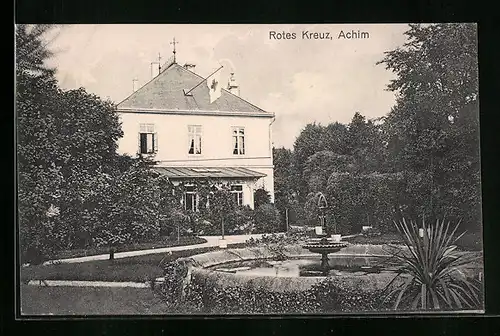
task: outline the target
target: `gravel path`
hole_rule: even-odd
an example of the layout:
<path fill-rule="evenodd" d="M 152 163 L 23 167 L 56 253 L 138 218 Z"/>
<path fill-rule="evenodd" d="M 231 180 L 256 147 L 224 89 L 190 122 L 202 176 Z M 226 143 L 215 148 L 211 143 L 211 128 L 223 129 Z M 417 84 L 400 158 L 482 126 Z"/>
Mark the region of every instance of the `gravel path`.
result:
<path fill-rule="evenodd" d="M 176 251 L 181 251 L 202 248 L 218 246 L 219 244 L 220 236 L 201 236 L 208 241 L 201 244 L 182 246 L 178 246 L 162 248 L 142 250 L 122 252 L 115 253 L 115 259 L 159 253 L 166 253 Z M 100 254 L 102 255 L 97 255 L 64 259 L 46 261 L 44 265 L 56 263 L 77 263 L 98 260 L 105 260 L 109 259 L 109 254 Z M 242 235 L 226 236 L 225 238 L 228 244 L 242 243 L 251 238 L 258 238 L 262 236 L 261 234 L 255 234 L 251 235 Z"/>

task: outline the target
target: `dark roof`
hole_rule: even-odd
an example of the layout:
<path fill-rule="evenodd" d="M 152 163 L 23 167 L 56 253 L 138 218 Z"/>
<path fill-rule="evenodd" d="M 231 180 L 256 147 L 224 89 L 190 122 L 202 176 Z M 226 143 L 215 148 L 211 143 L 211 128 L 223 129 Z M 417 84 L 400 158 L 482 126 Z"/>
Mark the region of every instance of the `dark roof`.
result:
<path fill-rule="evenodd" d="M 222 88 L 221 96 L 215 102 L 210 103 L 209 89 L 205 83 L 201 84 L 193 90 L 187 96 L 185 93 L 204 80 L 204 78 L 176 63 L 174 63 L 149 82 L 135 92 L 117 105 L 117 109 L 145 109 L 171 111 L 179 110 L 184 111 L 211 111 L 269 113 Z"/>
<path fill-rule="evenodd" d="M 267 176 L 265 174 L 241 167 L 155 167 L 154 169 L 160 173 L 165 175 L 170 178 L 259 178 Z"/>

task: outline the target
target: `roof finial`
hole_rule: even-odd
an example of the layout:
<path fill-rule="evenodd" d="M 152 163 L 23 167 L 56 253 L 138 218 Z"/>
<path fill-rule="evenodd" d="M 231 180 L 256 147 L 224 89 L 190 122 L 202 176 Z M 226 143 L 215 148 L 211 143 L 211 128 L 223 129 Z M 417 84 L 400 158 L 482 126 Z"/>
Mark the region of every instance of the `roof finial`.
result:
<path fill-rule="evenodd" d="M 174 57 L 173 55 L 174 59 L 173 57 L 173 63 L 176 63 L 176 44 L 180 43 L 176 41 L 175 38 L 176 37 L 174 37 L 172 42 L 169 43 L 173 45 L 173 53 Z"/>

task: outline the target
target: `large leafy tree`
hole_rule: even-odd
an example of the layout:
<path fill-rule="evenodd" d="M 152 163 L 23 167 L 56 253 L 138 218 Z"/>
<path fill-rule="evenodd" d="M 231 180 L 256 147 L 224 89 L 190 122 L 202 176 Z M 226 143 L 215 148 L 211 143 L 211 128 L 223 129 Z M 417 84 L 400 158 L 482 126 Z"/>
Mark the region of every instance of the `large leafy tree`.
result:
<path fill-rule="evenodd" d="M 23 73 L 28 74 L 34 77 L 45 76 L 54 76 L 55 69 L 48 66 L 46 61 L 54 54 L 48 47 L 51 41 L 46 38 L 47 33 L 53 31 L 54 26 L 45 24 L 30 25 L 26 24 L 20 24 L 15 26 L 15 39 L 16 49 L 15 53 L 16 63 L 16 73 L 19 75 Z"/>
<path fill-rule="evenodd" d="M 303 178 L 308 184 L 308 188 L 312 193 L 321 192 L 325 192 L 330 175 L 335 172 L 341 172 L 352 171 L 356 169 L 356 165 L 353 157 L 348 155 L 340 155 L 330 151 L 319 151 L 309 157 L 305 164 L 303 172 Z"/>
<path fill-rule="evenodd" d="M 413 195 L 426 197 L 415 197 L 412 208 L 424 207 L 430 216 L 441 216 L 445 214 L 464 219 L 468 228 L 479 228 L 480 218 L 480 176 L 477 48 L 477 33 L 475 24 L 412 24 L 407 32 L 408 42 L 401 47 L 387 53 L 381 63 L 396 74 L 396 78 L 388 85 L 388 89 L 397 93 L 397 104 L 388 115 L 384 126 L 389 135 L 388 143 L 394 170 L 406 171 L 411 180 L 422 181 Z"/>
<path fill-rule="evenodd" d="M 106 102 L 82 89 L 67 91 L 60 90 L 54 77 L 55 70 L 46 65 L 48 59 L 52 54 L 48 46 L 49 42 L 46 37 L 50 32 L 51 26 L 33 26 L 21 25 L 16 27 L 16 104 L 17 124 L 18 204 L 22 251 L 37 256 L 50 254 L 52 250 L 73 247 L 76 241 L 83 241 L 82 236 L 89 236 L 88 231 L 91 225 L 82 220 L 82 214 L 86 209 L 86 205 L 105 180 L 120 176 L 131 162 L 125 158 L 119 158 L 116 152 L 116 140 L 123 135 L 117 115 L 111 102 Z"/>
<path fill-rule="evenodd" d="M 357 170 L 362 173 L 368 173 L 376 171 L 382 171 L 385 169 L 386 151 L 383 134 L 381 127 L 371 120 L 367 120 L 363 115 L 356 111 L 348 127 L 348 134 L 347 143 L 348 151 L 355 159 L 357 163 Z"/>
<path fill-rule="evenodd" d="M 349 154 L 349 149 L 347 140 L 349 135 L 348 134 L 348 127 L 341 123 L 337 122 L 333 122 L 324 127 L 323 137 L 322 141 L 323 149 L 324 150 L 330 151 L 335 153 L 341 155 Z"/>
<path fill-rule="evenodd" d="M 160 231 L 161 218 L 162 190 L 164 183 L 162 176 L 145 167 L 141 167 L 139 163 L 135 163 L 123 173 L 113 176 L 106 174 L 99 174 L 94 181 L 93 187 L 83 202 L 82 210 L 77 213 L 84 229 L 88 230 L 91 239 L 98 246 L 116 247 L 125 244 L 147 241 L 157 237 Z"/>
<path fill-rule="evenodd" d="M 319 152 L 328 151 L 340 155 L 349 154 L 349 148 L 348 144 L 349 134 L 346 126 L 338 122 L 334 122 L 326 126 L 314 123 L 306 125 L 299 135 L 296 139 L 293 150 L 294 166 L 295 170 L 298 175 L 297 184 L 298 194 L 299 198 L 302 203 L 306 201 L 308 193 L 315 191 L 310 189 L 308 185 L 309 179 L 303 177 L 304 172 L 307 168 L 309 158 Z"/>
<path fill-rule="evenodd" d="M 45 65 L 47 59 L 51 54 L 41 37 L 49 28 L 45 26 L 36 26 L 18 25 L 16 29 L 16 102 L 17 126 L 18 203 L 20 231 L 21 257 L 23 261 L 40 262 L 56 248 L 55 244 L 57 240 L 54 233 L 57 229 L 57 212 L 50 213 L 51 206 L 60 199 L 60 187 L 64 181 L 59 167 L 40 154 L 52 152 L 55 148 L 55 144 L 46 140 L 57 133 L 53 123 L 54 119 L 51 115 L 51 102 L 53 97 L 57 92 L 57 85 L 53 76 L 54 71 Z"/>
<path fill-rule="evenodd" d="M 274 178 L 274 185 L 275 199 L 274 204 L 279 211 L 282 217 L 282 222 L 285 223 L 287 214 L 290 223 L 295 223 L 301 215 L 298 196 L 299 192 L 299 186 L 302 180 L 301 173 L 295 162 L 292 150 L 284 148 L 273 148 Z"/>

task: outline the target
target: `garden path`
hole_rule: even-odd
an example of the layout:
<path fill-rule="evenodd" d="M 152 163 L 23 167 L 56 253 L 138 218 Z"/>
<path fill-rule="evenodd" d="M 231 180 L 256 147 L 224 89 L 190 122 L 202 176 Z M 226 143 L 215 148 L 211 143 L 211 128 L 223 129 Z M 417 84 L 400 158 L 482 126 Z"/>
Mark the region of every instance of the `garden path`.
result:
<path fill-rule="evenodd" d="M 181 251 L 202 248 L 218 246 L 219 242 L 220 236 L 200 236 L 208 241 L 204 243 L 184 246 L 178 246 L 162 248 L 121 252 L 115 253 L 113 257 L 116 259 L 158 253 L 166 253 L 176 251 Z M 97 255 L 64 259 L 52 260 L 46 261 L 44 265 L 56 263 L 77 263 L 98 260 L 105 260 L 109 259 L 109 254 L 100 254 L 102 255 Z M 242 235 L 224 236 L 228 244 L 242 243 L 251 238 L 260 238 L 263 234 L 252 234 L 250 235 Z"/>

